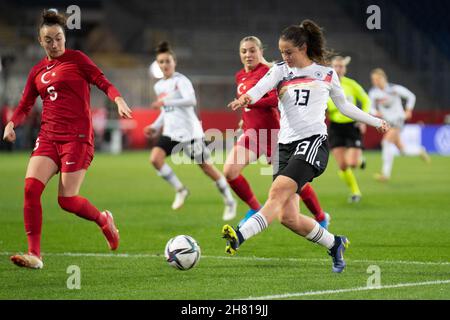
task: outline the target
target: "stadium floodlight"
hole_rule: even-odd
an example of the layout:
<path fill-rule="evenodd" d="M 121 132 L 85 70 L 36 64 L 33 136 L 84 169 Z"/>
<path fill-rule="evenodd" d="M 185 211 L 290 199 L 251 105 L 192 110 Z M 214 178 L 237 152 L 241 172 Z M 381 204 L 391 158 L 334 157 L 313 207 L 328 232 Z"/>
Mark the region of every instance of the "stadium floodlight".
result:
<path fill-rule="evenodd" d="M 149 72 L 150 76 L 154 78 L 159 79 L 163 78 L 163 74 L 160 68 L 157 63 L 157 61 L 154 61 L 149 67 Z"/>

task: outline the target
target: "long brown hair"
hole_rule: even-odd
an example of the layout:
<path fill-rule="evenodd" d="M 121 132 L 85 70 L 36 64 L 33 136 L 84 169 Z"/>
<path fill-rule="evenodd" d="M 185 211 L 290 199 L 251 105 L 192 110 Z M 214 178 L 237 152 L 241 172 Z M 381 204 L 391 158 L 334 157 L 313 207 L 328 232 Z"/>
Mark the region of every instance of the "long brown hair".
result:
<path fill-rule="evenodd" d="M 322 65 L 328 65 L 333 52 L 326 48 L 326 41 L 323 33 L 323 29 L 314 22 L 312 20 L 306 19 L 299 25 L 291 25 L 283 30 L 280 36 L 281 39 L 292 42 L 296 47 L 301 48 L 305 43 L 307 48 L 306 52 L 308 57 L 315 62 Z"/>

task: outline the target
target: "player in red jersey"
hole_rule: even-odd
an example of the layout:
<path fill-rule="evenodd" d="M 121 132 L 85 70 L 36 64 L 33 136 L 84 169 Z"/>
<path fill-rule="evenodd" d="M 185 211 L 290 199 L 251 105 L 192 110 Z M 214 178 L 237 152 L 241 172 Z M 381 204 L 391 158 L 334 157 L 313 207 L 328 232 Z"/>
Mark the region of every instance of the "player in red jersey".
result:
<path fill-rule="evenodd" d="M 119 244 L 119 235 L 110 211 L 101 212 L 86 199 L 78 195 L 87 170 L 94 156 L 93 131 L 90 108 L 90 84 L 94 84 L 117 104 L 119 116 L 131 119 L 131 111 L 118 91 L 106 78 L 101 71 L 83 52 L 65 49 L 65 17 L 53 9 L 43 12 L 39 30 L 39 42 L 47 56 L 34 66 L 29 74 L 22 98 L 4 132 L 4 139 L 11 142 L 15 140 L 14 128 L 22 122 L 33 106 L 39 94 L 43 102 L 41 128 L 28 164 L 25 181 L 24 208 L 24 220 L 28 243 L 28 253 L 11 257 L 12 262 L 19 266 L 38 269 L 43 267 L 40 249 L 42 218 L 41 195 L 48 181 L 60 171 L 58 202 L 61 208 L 82 218 L 95 222 L 101 229 L 111 250 L 115 250 Z"/>
<path fill-rule="evenodd" d="M 250 208 L 245 217 L 240 223 L 244 222 L 260 209 L 261 205 L 254 194 L 248 182 L 241 174 L 242 170 L 250 163 L 254 162 L 264 154 L 271 163 L 272 149 L 276 150 L 278 131 L 280 127 L 280 118 L 278 110 L 278 99 L 276 90 L 272 90 L 256 103 L 248 106 L 243 110 L 242 116 L 244 133 L 239 138 L 226 160 L 224 167 L 224 174 L 233 190 Z M 259 38 L 252 36 L 246 36 L 240 42 L 240 58 L 244 67 L 236 73 L 235 79 L 237 86 L 237 96 L 239 97 L 249 90 L 266 74 L 271 65 L 266 61 L 263 55 L 263 45 Z M 323 227 L 328 228 L 330 216 L 322 210 L 316 194 L 311 185 L 307 183 L 300 192 L 300 196 L 310 211 L 314 214 L 315 218 Z"/>

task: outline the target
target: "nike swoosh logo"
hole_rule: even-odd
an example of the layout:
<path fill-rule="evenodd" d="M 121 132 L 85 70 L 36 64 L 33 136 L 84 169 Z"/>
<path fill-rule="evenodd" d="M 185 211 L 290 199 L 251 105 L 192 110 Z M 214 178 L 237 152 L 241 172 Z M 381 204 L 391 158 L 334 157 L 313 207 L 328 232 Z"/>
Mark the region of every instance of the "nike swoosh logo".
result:
<path fill-rule="evenodd" d="M 70 162 L 66 161 L 66 165 L 71 165 L 76 163 L 74 162 Z"/>
<path fill-rule="evenodd" d="M 45 67 L 48 69 L 46 70 L 49 70 L 55 66 L 55 64 L 54 64 L 50 66 Z"/>

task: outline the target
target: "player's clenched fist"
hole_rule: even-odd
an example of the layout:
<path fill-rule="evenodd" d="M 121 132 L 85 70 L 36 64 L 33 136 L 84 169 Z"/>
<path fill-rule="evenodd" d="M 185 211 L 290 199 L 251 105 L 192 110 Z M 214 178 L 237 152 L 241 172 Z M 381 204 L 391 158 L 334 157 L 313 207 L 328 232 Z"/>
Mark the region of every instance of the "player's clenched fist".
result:
<path fill-rule="evenodd" d="M 228 104 L 228 107 L 232 109 L 232 110 L 236 110 L 241 107 L 244 107 L 251 103 L 251 98 L 249 95 L 245 94 L 239 97 L 239 99 L 235 99 L 235 100 Z"/>
<path fill-rule="evenodd" d="M 387 132 L 388 131 L 390 127 L 388 123 L 384 120 L 382 120 L 382 122 L 380 126 L 376 128 L 378 132 L 383 133 Z"/>

